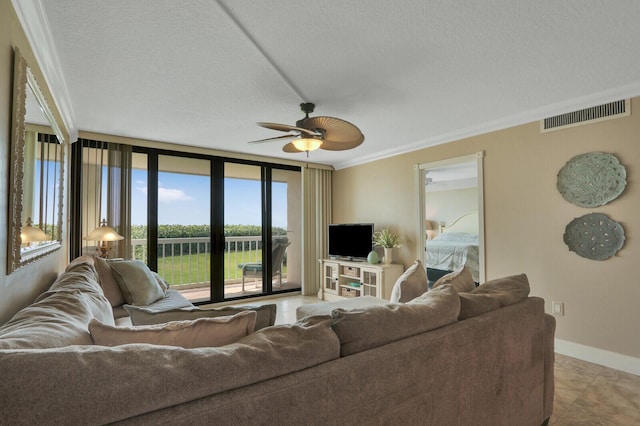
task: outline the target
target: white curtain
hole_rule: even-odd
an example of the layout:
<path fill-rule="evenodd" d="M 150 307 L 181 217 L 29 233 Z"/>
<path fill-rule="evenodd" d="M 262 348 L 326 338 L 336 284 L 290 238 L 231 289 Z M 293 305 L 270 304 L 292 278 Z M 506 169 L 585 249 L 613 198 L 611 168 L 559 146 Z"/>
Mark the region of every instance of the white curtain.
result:
<path fill-rule="evenodd" d="M 318 260 L 326 256 L 327 250 L 327 228 L 331 221 L 331 193 L 332 171 L 307 167 L 302 170 L 303 188 L 303 249 L 304 253 L 302 295 L 316 295 L 320 289 L 321 277 L 321 268 Z"/>

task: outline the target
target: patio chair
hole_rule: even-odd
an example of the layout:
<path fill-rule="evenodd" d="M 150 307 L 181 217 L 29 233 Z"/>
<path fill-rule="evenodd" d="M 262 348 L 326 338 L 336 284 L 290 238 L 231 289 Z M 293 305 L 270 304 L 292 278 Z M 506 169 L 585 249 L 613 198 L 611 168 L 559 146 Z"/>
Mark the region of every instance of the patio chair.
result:
<path fill-rule="evenodd" d="M 273 276 L 278 275 L 278 287 L 282 287 L 282 266 L 285 252 L 290 243 L 291 242 L 274 242 L 272 248 L 272 253 L 271 257 L 272 263 L 272 270 Z M 261 262 L 259 263 L 245 263 L 237 265 L 242 269 L 242 291 L 245 292 L 245 281 L 246 277 L 255 279 L 263 277 L 263 266 Z M 257 280 L 256 285 L 257 287 Z"/>

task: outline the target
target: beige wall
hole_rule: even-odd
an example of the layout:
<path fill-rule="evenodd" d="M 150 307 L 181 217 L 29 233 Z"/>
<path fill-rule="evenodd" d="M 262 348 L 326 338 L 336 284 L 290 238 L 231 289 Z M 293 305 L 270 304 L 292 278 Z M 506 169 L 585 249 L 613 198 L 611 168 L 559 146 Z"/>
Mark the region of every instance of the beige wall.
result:
<path fill-rule="evenodd" d="M 7 252 L 7 222 L 8 182 L 7 182 L 9 159 L 8 159 L 11 125 L 13 57 L 13 48 L 18 47 L 30 66 L 51 108 L 56 108 L 45 86 L 43 77 L 15 13 L 10 0 L 0 0 L 0 176 L 4 176 L 0 181 L 0 324 L 6 322 L 16 312 L 33 301 L 35 297 L 51 284 L 65 264 L 67 247 L 63 243 L 63 248 L 55 253 L 35 263 L 22 268 L 8 276 L 6 274 Z M 67 164 L 64 169 L 68 170 Z"/>
<path fill-rule="evenodd" d="M 425 218 L 437 224 L 443 222 L 445 226 L 449 226 L 458 218 L 464 214 L 478 209 L 478 193 L 477 188 L 466 188 L 453 190 L 428 192 L 425 193 Z"/>
<path fill-rule="evenodd" d="M 637 330 L 640 319 L 640 283 L 637 266 L 640 250 L 637 237 L 640 233 L 640 190 L 637 177 L 640 171 L 640 98 L 632 101 L 632 116 L 549 133 L 542 135 L 536 122 L 333 172 L 333 217 L 335 222 L 370 221 L 375 223 L 377 228 L 389 226 L 401 232 L 407 241 L 394 255 L 407 267 L 418 257 L 416 246 L 418 213 L 414 180 L 414 165 L 484 151 L 484 182 L 486 265 L 487 279 L 523 272 L 528 274 L 533 295 L 544 297 L 548 313 L 551 300 L 565 302 L 565 316 L 557 317 L 557 338 L 577 344 L 640 358 L 640 341 Z M 566 202 L 556 189 L 556 173 L 572 156 L 593 151 L 602 151 L 616 154 L 627 168 L 628 184 L 622 196 L 605 206 L 587 210 Z M 593 212 L 601 212 L 622 223 L 626 236 L 625 246 L 615 257 L 606 261 L 594 261 L 583 258 L 568 250 L 562 239 L 566 224 L 574 218 Z"/>

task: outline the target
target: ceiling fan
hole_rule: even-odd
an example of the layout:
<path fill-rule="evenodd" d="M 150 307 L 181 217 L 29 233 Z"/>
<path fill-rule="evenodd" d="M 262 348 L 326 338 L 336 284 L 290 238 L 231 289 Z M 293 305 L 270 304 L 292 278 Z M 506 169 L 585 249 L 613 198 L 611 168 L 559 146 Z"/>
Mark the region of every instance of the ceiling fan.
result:
<path fill-rule="evenodd" d="M 289 133 L 285 135 L 249 142 L 250 143 L 262 143 L 278 140 L 296 138 L 283 147 L 283 151 L 289 153 L 306 152 L 308 157 L 308 152 L 318 149 L 337 151 L 352 149 L 360 145 L 364 140 L 364 136 L 358 127 L 342 119 L 325 116 L 309 117 L 309 113 L 313 112 L 315 108 L 314 103 L 301 103 L 300 107 L 305 117 L 297 121 L 295 126 L 275 123 L 261 122 L 256 123 L 260 126 L 270 129 Z"/>

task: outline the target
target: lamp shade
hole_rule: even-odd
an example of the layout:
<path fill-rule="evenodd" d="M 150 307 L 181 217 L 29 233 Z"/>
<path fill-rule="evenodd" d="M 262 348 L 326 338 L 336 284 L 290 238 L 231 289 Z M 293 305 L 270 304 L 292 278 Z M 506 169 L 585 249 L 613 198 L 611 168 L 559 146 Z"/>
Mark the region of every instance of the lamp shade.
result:
<path fill-rule="evenodd" d="M 120 235 L 112 228 L 108 226 L 104 218 L 100 226 L 91 231 L 88 235 L 84 237 L 84 240 L 97 241 L 115 241 L 122 240 L 125 238 Z"/>
<path fill-rule="evenodd" d="M 292 144 L 300 151 L 307 151 L 305 152 L 313 151 L 319 149 L 323 142 L 322 140 L 313 138 L 300 138 L 292 141 Z"/>
<path fill-rule="evenodd" d="M 29 216 L 26 225 L 21 227 L 21 242 L 24 244 L 28 243 L 35 242 L 47 241 L 51 239 L 46 233 L 39 228 L 32 226 L 32 220 Z"/>

